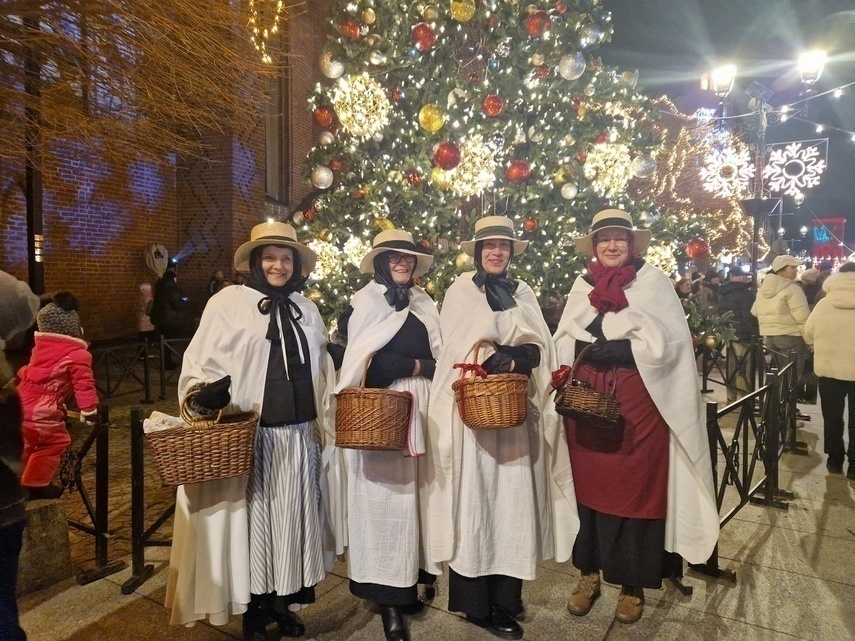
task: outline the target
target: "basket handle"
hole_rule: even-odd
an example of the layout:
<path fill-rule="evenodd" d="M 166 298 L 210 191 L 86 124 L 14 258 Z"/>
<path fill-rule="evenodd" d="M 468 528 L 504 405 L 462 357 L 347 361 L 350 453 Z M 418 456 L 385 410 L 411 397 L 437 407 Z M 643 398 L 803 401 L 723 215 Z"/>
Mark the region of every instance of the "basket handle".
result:
<path fill-rule="evenodd" d="M 366 359 L 364 366 L 363 371 L 360 382 L 359 389 L 364 391 L 365 387 L 365 384 L 368 370 L 371 362 L 373 358 L 373 354 Z"/>
<path fill-rule="evenodd" d="M 595 343 L 590 343 L 581 351 L 574 361 L 572 366 L 568 369 L 566 365 L 562 365 L 558 371 L 552 373 L 552 386 L 555 391 L 570 380 L 571 383 L 574 379 L 573 375 L 586 354 L 595 346 Z M 613 398 L 616 393 L 616 364 L 612 363 L 612 375 L 611 388 L 609 393 Z"/>
<path fill-rule="evenodd" d="M 210 415 L 202 417 L 193 416 L 188 407 L 187 406 L 188 399 L 198 394 L 201 390 L 201 388 L 188 392 L 182 400 L 179 410 L 180 416 L 187 424 L 192 425 L 203 422 L 207 423 L 213 418 L 213 424 L 218 424 L 222 417 L 223 412 L 221 408 L 216 415 Z"/>
<path fill-rule="evenodd" d="M 462 379 L 468 372 L 473 372 L 473 376 L 476 375 L 482 378 L 486 378 L 488 374 L 479 362 L 480 358 L 480 350 L 485 344 L 493 347 L 496 352 L 498 352 L 497 346 L 492 340 L 486 339 L 480 339 L 475 345 L 472 350 L 474 363 L 459 363 L 454 365 L 453 368 L 462 370 L 460 378 Z"/>

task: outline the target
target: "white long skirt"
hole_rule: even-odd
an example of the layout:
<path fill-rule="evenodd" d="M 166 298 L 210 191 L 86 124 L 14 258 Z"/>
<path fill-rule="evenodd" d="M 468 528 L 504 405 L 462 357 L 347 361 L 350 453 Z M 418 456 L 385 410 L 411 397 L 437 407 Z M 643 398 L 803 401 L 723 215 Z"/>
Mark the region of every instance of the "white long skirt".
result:
<path fill-rule="evenodd" d="M 241 477 L 182 486 L 178 488 L 165 606 L 171 609 L 170 625 L 184 625 L 208 618 L 213 625 L 226 625 L 231 615 L 245 613 L 250 597 L 246 492 L 247 478 Z"/>
<path fill-rule="evenodd" d="M 247 501 L 249 521 L 250 584 L 253 595 L 274 592 L 281 596 L 293 594 L 305 587 L 313 587 L 324 578 L 325 571 L 323 562 L 321 516 L 322 505 L 320 485 L 321 459 L 320 445 L 312 435 L 309 422 L 297 425 L 280 427 L 259 427 L 256 434 L 255 451 L 252 471 L 247 489 Z"/>
<path fill-rule="evenodd" d="M 448 564 L 459 574 L 469 577 L 497 574 L 528 580 L 535 579 L 536 565 L 544 556 L 540 541 L 544 533 L 551 533 L 551 518 L 547 500 L 548 492 L 537 492 L 536 487 L 546 488 L 545 467 L 539 459 L 543 456 L 541 436 L 538 429 L 538 411 L 530 401 L 526 425 L 511 428 L 487 430 L 474 430 L 462 427 L 462 454 L 455 552 Z M 546 535 L 551 550 L 551 534 Z"/>
<path fill-rule="evenodd" d="M 347 554 L 350 579 L 360 583 L 372 583 L 393 587 L 406 588 L 416 584 L 420 567 L 436 574 L 442 573 L 438 567 L 426 567 L 424 550 L 426 519 L 423 507 L 426 503 L 426 457 L 405 457 L 405 451 L 384 451 L 346 450 L 349 549 Z M 430 382 L 422 376 L 396 380 L 389 388 L 396 391 L 407 391 L 413 394 L 416 413 L 413 429 L 423 430 L 426 425 Z"/>

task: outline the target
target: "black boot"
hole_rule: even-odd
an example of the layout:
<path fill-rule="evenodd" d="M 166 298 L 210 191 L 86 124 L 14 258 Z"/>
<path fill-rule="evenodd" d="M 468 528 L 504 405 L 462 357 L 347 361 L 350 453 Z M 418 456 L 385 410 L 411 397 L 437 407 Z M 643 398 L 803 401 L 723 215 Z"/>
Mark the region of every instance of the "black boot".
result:
<path fill-rule="evenodd" d="M 266 595 L 260 595 L 252 594 L 247 609 L 242 618 L 243 637 L 244 641 L 269 641 L 266 632 L 266 625 L 272 621 L 269 601 Z"/>
<path fill-rule="evenodd" d="M 523 635 L 523 631 L 520 625 L 510 613 L 504 608 L 498 605 L 493 605 L 489 616 L 485 617 L 474 617 L 467 614 L 467 619 L 472 623 L 485 629 L 495 636 L 503 639 L 514 640 L 521 639 Z"/>
<path fill-rule="evenodd" d="M 380 606 L 381 615 L 386 641 L 409 641 L 410 637 L 400 608 L 396 606 Z"/>
<path fill-rule="evenodd" d="M 281 636 L 291 638 L 304 636 L 305 632 L 305 626 L 296 614 L 287 609 L 283 612 L 278 612 L 274 611 L 274 617 L 278 627 Z"/>

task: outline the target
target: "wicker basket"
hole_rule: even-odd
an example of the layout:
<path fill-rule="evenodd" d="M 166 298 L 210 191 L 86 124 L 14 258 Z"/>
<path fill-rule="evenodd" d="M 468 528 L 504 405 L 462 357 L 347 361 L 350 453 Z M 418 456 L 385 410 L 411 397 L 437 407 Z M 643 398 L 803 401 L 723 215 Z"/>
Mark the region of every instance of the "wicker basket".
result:
<path fill-rule="evenodd" d="M 452 384 L 459 415 L 466 426 L 474 430 L 487 429 L 500 429 L 518 426 L 525 422 L 527 413 L 527 403 L 528 377 L 522 374 L 487 374 L 479 367 L 479 353 L 484 344 L 495 346 L 491 341 L 481 340 L 474 346 L 474 360 L 477 365 L 459 364 L 454 366 L 464 370 L 460 378 Z M 473 375 L 467 377 L 467 371 Z"/>
<path fill-rule="evenodd" d="M 223 416 L 221 411 L 215 415 L 196 418 L 192 416 L 186 406 L 187 400 L 199 391 L 188 393 L 181 404 L 180 415 L 187 424 L 184 428 L 174 428 L 146 434 L 154 453 L 154 457 L 164 485 L 172 486 L 224 479 L 247 475 L 251 470 L 254 448 L 255 432 L 259 417 L 258 413 L 254 411 Z"/>
<path fill-rule="evenodd" d="M 407 447 L 412 397 L 410 393 L 378 388 L 365 388 L 365 381 L 371 358 L 365 364 L 359 388 L 346 388 L 336 395 L 337 402 L 336 417 L 336 445 L 342 448 L 353 449 L 390 451 L 401 450 Z"/>
<path fill-rule="evenodd" d="M 556 386 L 555 406 L 558 413 L 584 424 L 606 428 L 615 426 L 619 422 L 621 403 L 615 399 L 616 385 L 616 376 L 613 366 L 613 373 L 611 389 L 608 394 L 596 391 L 587 384 L 573 378 L 573 373 L 585 355 L 593 347 L 593 343 L 582 350 L 569 370 L 564 366 L 553 376 L 565 380 Z"/>

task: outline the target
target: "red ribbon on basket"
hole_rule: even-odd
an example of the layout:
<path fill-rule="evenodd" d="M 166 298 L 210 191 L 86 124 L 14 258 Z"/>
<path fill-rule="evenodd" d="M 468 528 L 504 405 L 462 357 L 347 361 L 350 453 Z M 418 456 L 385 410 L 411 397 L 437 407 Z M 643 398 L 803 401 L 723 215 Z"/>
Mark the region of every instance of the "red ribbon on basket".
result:
<path fill-rule="evenodd" d="M 570 376 L 572 368 L 566 365 L 562 365 L 557 371 L 552 372 L 552 378 L 551 385 L 553 390 L 557 390 L 565 384 Z"/>
<path fill-rule="evenodd" d="M 474 363 L 458 363 L 453 366 L 454 369 L 461 369 L 465 372 L 473 371 L 482 378 L 486 378 L 488 374 L 480 364 Z"/>

